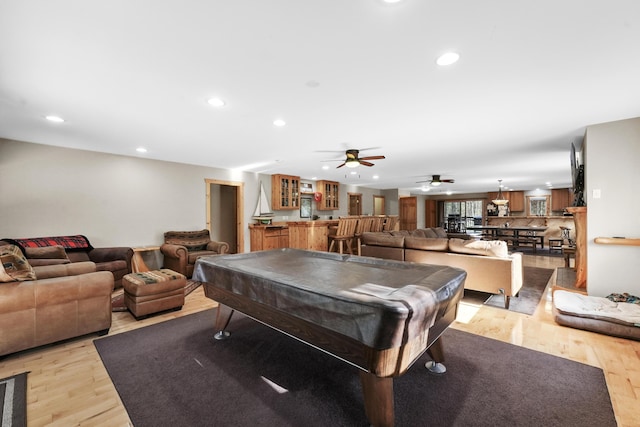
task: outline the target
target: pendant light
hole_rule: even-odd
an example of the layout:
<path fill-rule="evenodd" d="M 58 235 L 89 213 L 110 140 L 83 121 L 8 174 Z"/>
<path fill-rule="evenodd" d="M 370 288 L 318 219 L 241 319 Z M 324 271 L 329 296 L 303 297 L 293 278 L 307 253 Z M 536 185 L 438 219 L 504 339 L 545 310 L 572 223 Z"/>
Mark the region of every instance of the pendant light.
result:
<path fill-rule="evenodd" d="M 509 202 L 508 201 L 503 195 L 502 190 L 502 183 L 501 185 L 502 180 L 498 180 L 499 184 L 499 190 L 496 199 L 492 200 L 492 204 L 493 203 L 498 206 L 505 205 Z"/>

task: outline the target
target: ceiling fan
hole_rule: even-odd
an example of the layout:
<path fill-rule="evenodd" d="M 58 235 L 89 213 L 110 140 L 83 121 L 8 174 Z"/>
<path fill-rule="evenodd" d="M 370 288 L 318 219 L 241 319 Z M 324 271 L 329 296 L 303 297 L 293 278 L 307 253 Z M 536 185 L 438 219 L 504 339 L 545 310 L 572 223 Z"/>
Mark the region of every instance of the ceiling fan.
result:
<path fill-rule="evenodd" d="M 359 157 L 359 149 L 346 149 L 346 158 L 344 162 L 336 167 L 339 168 L 345 166 L 353 168 L 359 165 L 367 166 L 370 167 L 375 165 L 368 160 L 374 160 L 385 159 L 385 156 L 381 155 L 363 157 Z"/>
<path fill-rule="evenodd" d="M 453 183 L 456 181 L 453 179 L 442 179 L 441 180 L 440 175 L 432 175 L 432 179 L 431 180 L 419 181 L 416 183 L 429 183 L 433 186 L 438 186 L 442 184 L 443 183 Z"/>

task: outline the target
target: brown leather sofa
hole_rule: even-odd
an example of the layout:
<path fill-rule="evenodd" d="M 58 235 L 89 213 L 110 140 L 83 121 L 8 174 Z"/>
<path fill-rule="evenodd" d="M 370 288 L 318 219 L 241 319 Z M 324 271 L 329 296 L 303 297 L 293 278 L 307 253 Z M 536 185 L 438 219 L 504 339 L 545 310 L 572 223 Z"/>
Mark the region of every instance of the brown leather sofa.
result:
<path fill-rule="evenodd" d="M 228 243 L 222 242 L 212 241 L 208 229 L 195 231 L 169 231 L 164 233 L 165 244 L 161 245 L 160 250 L 164 257 L 164 262 L 163 267 L 185 275 L 187 278 L 191 278 L 196 260 L 200 257 L 204 256 L 219 255 L 227 253 L 229 249 Z"/>
<path fill-rule="evenodd" d="M 32 266 L 36 266 L 84 262 L 90 261 L 96 264 L 96 271 L 110 271 L 114 277 L 114 289 L 122 288 L 122 277 L 132 272 L 131 260 L 133 255 L 133 249 L 129 247 L 114 247 L 94 248 L 86 237 L 82 235 L 68 236 L 44 237 L 17 239 L 6 239 L 0 240 L 0 245 L 7 244 L 13 244 L 21 248 Z"/>
<path fill-rule="evenodd" d="M 77 262 L 44 266 L 33 266 L 34 280 L 21 280 L 0 282 L 0 321 L 2 338 L 0 342 L 0 356 L 95 332 L 107 334 L 111 326 L 111 297 L 114 284 L 114 276 L 108 271 L 96 271 L 96 265 L 92 262 Z"/>
<path fill-rule="evenodd" d="M 523 274 L 522 253 L 518 252 L 509 253 L 505 241 L 486 241 L 467 239 L 449 238 L 443 228 L 407 231 L 363 233 L 361 253 L 365 256 L 429 264 L 435 264 L 461 268 L 468 272 L 464 288 L 488 293 L 504 295 L 505 307 L 509 306 L 510 297 L 517 295 L 523 284 Z"/>

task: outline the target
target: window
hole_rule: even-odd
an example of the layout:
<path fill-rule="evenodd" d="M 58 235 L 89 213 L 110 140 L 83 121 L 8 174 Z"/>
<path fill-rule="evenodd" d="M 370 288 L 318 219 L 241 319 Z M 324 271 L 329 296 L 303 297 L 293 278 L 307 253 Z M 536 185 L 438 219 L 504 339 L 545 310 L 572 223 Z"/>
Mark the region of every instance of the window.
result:
<path fill-rule="evenodd" d="M 528 207 L 527 216 L 544 216 L 549 215 L 549 206 L 550 208 L 549 200 L 549 196 L 527 196 L 527 209 Z"/>
<path fill-rule="evenodd" d="M 483 200 L 462 200 L 460 201 L 445 201 L 443 207 L 444 221 L 443 221 L 448 232 L 466 232 L 466 227 L 476 225 L 481 225 L 483 214 Z"/>

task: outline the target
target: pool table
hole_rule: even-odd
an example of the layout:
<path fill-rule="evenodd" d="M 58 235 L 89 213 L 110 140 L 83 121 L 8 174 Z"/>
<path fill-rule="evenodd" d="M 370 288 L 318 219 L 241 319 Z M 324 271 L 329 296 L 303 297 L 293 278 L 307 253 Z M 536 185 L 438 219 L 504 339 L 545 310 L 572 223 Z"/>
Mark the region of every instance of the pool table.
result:
<path fill-rule="evenodd" d="M 427 350 L 437 363 L 443 360 L 440 336 L 456 317 L 458 301 L 462 298 L 466 271 L 452 267 L 412 263 L 297 249 L 277 249 L 240 254 L 202 257 L 196 263 L 192 280 L 202 281 L 206 296 L 219 303 L 215 327 L 217 339 L 228 337 L 227 326 L 235 310 L 359 368 L 367 417 L 373 426 L 392 426 L 394 422 L 393 399 L 393 377 L 401 375 Z"/>

